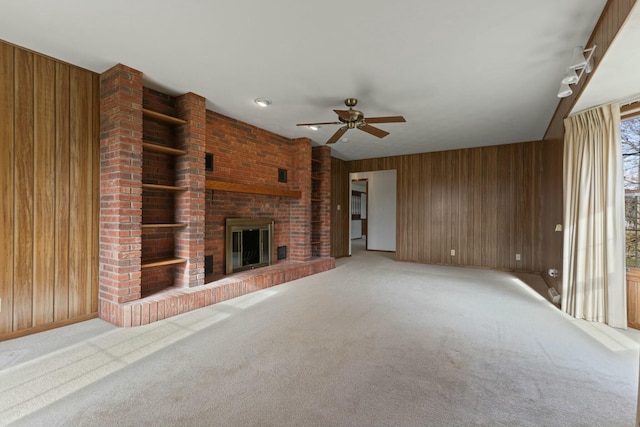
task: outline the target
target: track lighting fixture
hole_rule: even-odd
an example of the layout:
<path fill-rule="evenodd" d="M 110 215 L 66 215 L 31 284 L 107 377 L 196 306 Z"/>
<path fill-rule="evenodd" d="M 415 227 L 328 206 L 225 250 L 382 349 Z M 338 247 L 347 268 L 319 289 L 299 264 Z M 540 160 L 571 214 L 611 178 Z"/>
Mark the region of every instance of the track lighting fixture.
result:
<path fill-rule="evenodd" d="M 566 73 L 562 78 L 560 87 L 557 96 L 560 98 L 564 98 L 570 96 L 573 92 L 570 86 L 577 84 L 580 80 L 583 74 L 590 73 L 593 69 L 593 55 L 597 45 L 593 45 L 593 47 L 586 49 L 581 46 L 577 47 L 573 50 L 573 54 L 571 62 L 568 67 Z"/>

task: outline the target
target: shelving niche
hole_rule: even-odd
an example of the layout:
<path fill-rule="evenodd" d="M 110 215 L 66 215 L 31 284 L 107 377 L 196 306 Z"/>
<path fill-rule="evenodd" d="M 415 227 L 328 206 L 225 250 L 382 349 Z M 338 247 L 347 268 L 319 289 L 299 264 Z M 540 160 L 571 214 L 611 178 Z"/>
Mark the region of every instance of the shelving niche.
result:
<path fill-rule="evenodd" d="M 174 275 L 173 267 L 185 263 L 185 259 L 175 256 L 175 232 L 186 228 L 188 224 L 175 222 L 175 195 L 188 189 L 175 184 L 176 159 L 188 153 L 172 146 L 177 140 L 176 133 L 179 127 L 185 125 L 186 121 L 176 117 L 149 109 L 143 107 L 143 162 L 142 185 L 143 196 L 142 211 L 142 275 L 141 280 L 143 297 L 173 285 Z"/>
<path fill-rule="evenodd" d="M 311 180 L 311 247 L 311 253 L 313 257 L 318 257 L 322 255 L 320 253 L 321 237 L 320 227 L 322 223 L 320 215 L 321 211 L 321 193 L 320 186 L 322 179 L 320 176 L 320 169 L 321 161 L 312 155 L 311 163 L 312 167 Z"/>

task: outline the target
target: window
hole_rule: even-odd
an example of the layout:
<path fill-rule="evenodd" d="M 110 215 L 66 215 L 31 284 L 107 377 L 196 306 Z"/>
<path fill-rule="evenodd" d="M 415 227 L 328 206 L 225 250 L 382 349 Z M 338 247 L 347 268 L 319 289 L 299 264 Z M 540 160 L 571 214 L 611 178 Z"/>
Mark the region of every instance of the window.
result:
<path fill-rule="evenodd" d="M 640 268 L 640 117 L 621 121 L 621 136 L 624 173 L 625 203 L 626 250 L 626 263 L 627 267 Z"/>
<path fill-rule="evenodd" d="M 362 207 L 362 192 L 358 191 L 352 191 L 352 195 L 351 210 L 352 220 L 357 220 L 361 219 Z"/>

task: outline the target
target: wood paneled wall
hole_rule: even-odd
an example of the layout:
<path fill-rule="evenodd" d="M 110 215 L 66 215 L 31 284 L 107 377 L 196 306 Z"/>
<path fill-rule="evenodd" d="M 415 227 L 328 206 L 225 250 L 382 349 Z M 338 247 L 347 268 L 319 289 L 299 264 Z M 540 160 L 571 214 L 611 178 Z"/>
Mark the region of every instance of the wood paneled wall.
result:
<path fill-rule="evenodd" d="M 0 293 L 1 302 L 0 321 L 0 340 L 93 316 L 97 313 L 99 180 L 99 104 L 98 75 L 0 41 L 0 142 L 3 154 L 0 158 Z"/>
<path fill-rule="evenodd" d="M 396 169 L 398 174 L 397 211 L 397 245 L 396 256 L 398 260 L 437 264 L 470 266 L 521 271 L 539 272 L 541 255 L 539 238 L 541 212 L 540 193 L 542 146 L 540 142 L 525 143 L 374 159 L 347 162 L 347 173 L 334 176 L 344 181 L 341 185 L 335 184 L 334 188 L 348 185 L 348 173 Z M 457 255 L 451 256 L 451 250 L 455 250 Z M 520 254 L 520 261 L 516 261 L 516 254 Z"/>
<path fill-rule="evenodd" d="M 564 120 L 569 114 L 578 98 L 595 73 L 591 73 L 573 88 L 573 95 L 560 100 L 544 137 L 543 160 L 542 201 L 544 208 L 542 212 L 542 226 L 540 238 L 543 247 L 541 268 L 543 275 L 549 286 L 554 286 L 560 293 L 561 289 L 563 253 L 563 234 L 555 231 L 555 225 L 563 223 L 563 156 Z M 597 48 L 594 54 L 595 68 L 596 69 L 637 0 L 609 0 L 606 5 L 586 46 L 590 47 L 596 43 Z M 560 273 L 557 278 L 553 278 L 548 275 L 549 268 L 556 268 Z"/>
<path fill-rule="evenodd" d="M 349 228 L 350 215 L 349 208 L 350 195 L 349 190 L 349 173 L 347 167 L 347 162 L 333 157 L 331 159 L 331 225 L 331 247 L 330 256 L 337 258 L 349 255 L 349 243 L 350 241 Z M 337 209 L 340 205 L 340 210 Z"/>

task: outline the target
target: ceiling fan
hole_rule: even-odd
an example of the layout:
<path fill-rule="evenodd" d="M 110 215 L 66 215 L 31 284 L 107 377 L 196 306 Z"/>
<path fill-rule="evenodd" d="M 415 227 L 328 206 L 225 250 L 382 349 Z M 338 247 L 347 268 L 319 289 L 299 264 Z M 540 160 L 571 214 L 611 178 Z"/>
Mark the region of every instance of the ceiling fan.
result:
<path fill-rule="evenodd" d="M 358 103 L 357 98 L 347 98 L 344 102 L 349 109 L 347 110 L 333 110 L 338 116 L 338 122 L 305 123 L 296 126 L 309 126 L 335 124 L 343 124 L 344 126 L 337 130 L 331 138 L 325 144 L 332 144 L 338 141 L 347 130 L 356 128 L 380 138 L 386 137 L 389 133 L 370 124 L 407 122 L 402 116 L 375 117 L 371 118 L 365 118 L 363 112 L 353 109 Z"/>

